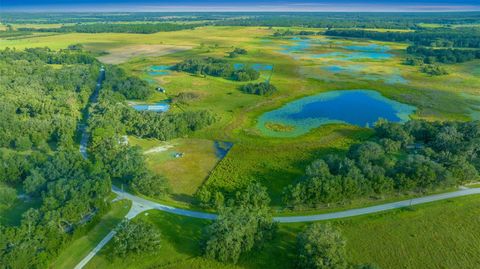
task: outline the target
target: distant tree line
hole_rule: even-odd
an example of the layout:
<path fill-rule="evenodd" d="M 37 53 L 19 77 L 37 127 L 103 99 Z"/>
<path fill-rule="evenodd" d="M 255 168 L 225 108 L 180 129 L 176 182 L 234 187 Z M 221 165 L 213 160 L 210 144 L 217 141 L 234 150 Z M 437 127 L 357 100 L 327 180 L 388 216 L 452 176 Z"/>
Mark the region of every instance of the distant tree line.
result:
<path fill-rule="evenodd" d="M 417 56 L 421 61 L 427 64 L 432 64 L 438 62 L 448 64 L 462 63 L 468 61 L 476 59 L 480 59 L 480 50 L 462 49 L 455 49 L 451 48 L 445 49 L 433 48 L 418 46 L 409 46 L 407 49 L 407 53 Z"/>
<path fill-rule="evenodd" d="M 410 32 L 392 31 L 381 32 L 377 31 L 359 30 L 345 30 L 341 29 L 327 30 L 324 35 L 331 36 L 349 37 L 360 38 L 365 38 L 382 41 L 401 42 L 405 42 L 412 43 L 418 46 L 439 47 L 451 47 L 474 48 L 480 48 L 480 31 L 475 28 L 439 28 L 441 29 L 427 30 L 419 30 Z"/>
<path fill-rule="evenodd" d="M 397 193 L 421 193 L 439 189 L 444 189 L 477 179 L 480 166 L 480 122 L 431 122 L 412 120 L 403 125 L 398 123 L 391 123 L 384 121 L 379 121 L 375 127 L 375 137 L 370 141 L 351 146 L 346 156 L 338 155 L 329 155 L 313 162 L 307 167 L 305 175 L 299 182 L 286 188 L 284 194 L 284 200 L 287 206 L 292 208 L 311 207 L 320 207 L 349 201 L 359 198 L 376 196 L 381 197 Z"/>
<path fill-rule="evenodd" d="M 245 81 L 254 80 L 259 79 L 260 73 L 252 68 L 247 66 L 239 69 L 235 69 L 232 64 L 227 61 L 223 59 L 208 57 L 204 58 L 193 58 L 187 59 L 175 65 L 174 68 L 175 70 L 188 72 L 194 74 L 215 76 L 237 81 Z"/>
<path fill-rule="evenodd" d="M 298 27 L 331 28 L 378 28 L 401 29 L 417 29 L 422 27 L 420 23 L 449 25 L 478 23 L 478 12 L 407 13 L 363 13 L 341 12 L 324 12 L 320 13 L 310 12 L 279 12 L 274 14 L 266 12 L 228 12 L 224 13 L 214 12 L 195 12 L 183 13 L 161 12 L 135 12 L 107 13 L 78 12 L 70 13 L 9 13 L 3 12 L 0 21 L 6 24 L 11 23 L 95 23 L 130 22 L 149 21 L 165 23 L 190 22 L 198 22 L 207 25 L 259 26 Z"/>
<path fill-rule="evenodd" d="M 478 14 L 474 13 L 447 13 L 429 14 L 399 13 L 395 14 L 389 13 L 344 13 L 340 12 L 330 13 L 321 13 L 299 12 L 293 13 L 286 12 L 273 14 L 263 13 L 247 13 L 235 18 L 214 21 L 214 25 L 252 26 L 291 27 L 295 26 L 299 27 L 322 28 L 372 28 L 395 29 L 417 29 L 422 28 L 419 23 L 455 24 L 465 24 L 478 22 Z"/>
<path fill-rule="evenodd" d="M 309 31 L 304 30 L 300 31 L 293 31 L 288 29 L 286 30 L 281 31 L 279 30 L 275 31 L 273 35 L 275 37 L 291 36 L 298 35 L 303 36 L 318 35 L 323 34 L 323 32 Z"/>
<path fill-rule="evenodd" d="M 87 33 L 105 33 L 109 32 L 114 33 L 130 33 L 149 34 L 159 32 L 179 31 L 180 30 L 193 29 L 199 25 L 193 24 L 184 24 L 162 23 L 136 23 L 128 24 L 106 23 L 94 23 L 92 24 L 78 24 L 74 25 L 62 26 L 58 28 L 18 28 L 19 31 L 26 31 L 33 32 L 31 31 L 44 32 L 55 32 L 66 33 L 70 32 Z"/>

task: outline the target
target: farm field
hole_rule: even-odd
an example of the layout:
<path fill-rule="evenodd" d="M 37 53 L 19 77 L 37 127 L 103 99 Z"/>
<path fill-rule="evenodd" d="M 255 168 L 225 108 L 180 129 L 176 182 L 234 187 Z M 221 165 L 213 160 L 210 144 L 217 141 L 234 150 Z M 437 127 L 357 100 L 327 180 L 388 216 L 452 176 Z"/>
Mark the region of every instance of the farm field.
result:
<path fill-rule="evenodd" d="M 479 262 L 477 246 L 480 242 L 478 234 L 480 196 L 458 198 L 417 206 L 407 209 L 355 218 L 333 221 L 333 225 L 341 229 L 347 241 L 347 252 L 350 261 L 360 263 L 367 263 L 373 261 L 382 268 L 418 268 L 422 267 L 437 268 L 449 267 L 474 268 Z M 265 245 L 261 250 L 243 257 L 236 266 L 212 262 L 201 257 L 198 244 L 203 229 L 209 222 L 188 218 L 157 211 L 149 211 L 147 215 L 137 217 L 155 224 L 165 237 L 164 244 L 158 254 L 133 256 L 126 259 L 111 260 L 107 257 L 108 245 L 103 253 L 93 259 L 87 268 L 115 268 L 121 265 L 130 268 L 145 268 L 156 266 L 167 268 L 264 268 L 269 265 L 278 268 L 292 268 L 292 261 L 295 254 L 295 236 L 309 224 L 281 224 L 276 238 Z"/>

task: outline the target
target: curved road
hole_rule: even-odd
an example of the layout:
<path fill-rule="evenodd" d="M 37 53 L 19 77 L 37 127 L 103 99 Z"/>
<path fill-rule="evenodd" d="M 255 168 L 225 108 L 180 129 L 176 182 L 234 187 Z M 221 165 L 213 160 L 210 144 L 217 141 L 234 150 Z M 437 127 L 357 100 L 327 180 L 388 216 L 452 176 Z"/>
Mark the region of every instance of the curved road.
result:
<path fill-rule="evenodd" d="M 369 214 L 421 204 L 447 199 L 475 194 L 480 194 L 480 188 L 467 188 L 456 191 L 438 194 L 416 198 L 373 206 L 328 213 L 299 216 L 274 217 L 274 221 L 281 223 L 287 223 L 306 222 L 327 220 L 351 217 Z M 112 191 L 118 195 L 118 199 L 127 199 L 132 201 L 132 208 L 128 215 L 129 216 L 133 214 L 136 215 L 146 210 L 155 209 L 179 215 L 190 217 L 205 219 L 215 219 L 216 215 L 214 214 L 177 208 L 165 205 L 142 198 L 120 190 L 114 187 Z"/>
<path fill-rule="evenodd" d="M 351 217 L 369 214 L 421 204 L 442 200 L 476 194 L 480 194 L 480 188 L 464 188 L 455 191 L 406 200 L 367 207 L 347 210 L 330 213 L 319 214 L 300 216 L 296 216 L 274 217 L 274 221 L 281 223 L 292 223 L 318 221 Z M 196 218 L 207 219 L 215 219 L 218 215 L 203 212 L 181 209 L 165 205 L 142 198 L 123 191 L 113 186 L 112 191 L 119 196 L 114 200 L 127 199 L 132 201 L 132 207 L 124 218 L 130 219 L 147 210 L 155 209 L 179 215 Z M 114 237 L 116 231 L 111 231 L 74 269 L 80 269 L 84 267 L 101 249 L 105 245 Z"/>

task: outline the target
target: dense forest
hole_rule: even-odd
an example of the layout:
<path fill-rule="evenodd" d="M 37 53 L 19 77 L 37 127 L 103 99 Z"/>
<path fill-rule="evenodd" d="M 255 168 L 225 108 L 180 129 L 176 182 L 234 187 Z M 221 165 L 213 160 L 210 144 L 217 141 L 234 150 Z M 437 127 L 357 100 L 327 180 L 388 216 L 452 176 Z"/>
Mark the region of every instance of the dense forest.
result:
<path fill-rule="evenodd" d="M 96 84 L 101 66 L 99 62 L 75 45 L 70 49 L 53 51 L 46 48 L 17 51 L 9 49 L 0 52 L 0 92 L 2 96 L 0 103 L 1 116 L 0 141 L 0 182 L 1 206 L 7 208 L 19 200 L 38 200 L 38 205 L 23 212 L 19 225 L 0 225 L 0 259 L 4 268 L 47 268 L 60 251 L 70 243 L 72 239 L 82 235 L 109 209 L 108 198 L 112 181 L 125 183 L 134 191 L 154 197 L 162 197 L 168 193 L 168 184 L 164 177 L 154 174 L 146 168 L 144 156 L 139 148 L 129 146 L 123 136 L 127 134 L 158 138 L 163 140 L 186 135 L 192 131 L 205 127 L 216 119 L 207 111 L 172 113 L 138 112 L 126 104 L 126 98 L 144 98 L 148 95 L 147 86 L 134 77 L 130 77 L 116 67 L 108 66 L 104 83 L 96 102 L 87 106 Z M 88 124 L 91 140 L 88 144 L 89 159 L 85 160 L 80 153 L 76 142 L 77 130 L 85 107 L 89 108 Z M 141 227 L 125 225 L 125 229 L 145 229 Z"/>
<path fill-rule="evenodd" d="M 95 86 L 100 66 L 90 55 L 81 52 L 64 50 L 57 52 L 43 49 L 28 49 L 24 51 L 17 51 L 9 49 L 0 52 L 0 73 L 2 77 L 0 81 L 0 93 L 2 97 L 0 101 L 0 146 L 20 150 L 38 149 L 47 150 L 51 148 L 67 147 L 72 145 L 77 122 L 80 116 L 80 110 L 86 103 L 90 94 Z M 56 67 L 61 64 L 61 68 Z"/>
<path fill-rule="evenodd" d="M 207 75 L 226 78 L 227 79 L 238 81 L 245 81 L 254 80 L 259 79 L 260 73 L 252 68 L 247 66 L 239 69 L 235 69 L 233 65 L 227 61 L 223 59 L 209 57 L 203 58 L 193 58 L 187 59 L 179 63 L 174 66 L 174 70 L 188 72 L 193 74 L 202 75 Z"/>
<path fill-rule="evenodd" d="M 188 29 L 193 29 L 199 25 L 189 24 L 158 23 L 126 24 L 100 23 L 93 24 L 79 24 L 68 26 L 62 26 L 58 28 L 42 28 L 38 29 L 32 28 L 18 28 L 19 31 L 24 31 L 53 32 L 59 32 L 64 33 L 68 32 L 91 33 L 104 33 L 108 32 L 119 33 L 134 33 L 147 34 L 159 32 L 176 31 Z"/>
<path fill-rule="evenodd" d="M 377 31 L 357 30 L 326 30 L 325 35 L 331 36 L 364 38 L 381 41 L 402 42 L 408 42 L 420 46 L 445 47 L 480 48 L 480 31 L 476 28 L 463 27 L 459 28 L 443 28 L 423 30 L 419 30 L 410 32 L 390 31 L 385 31 L 381 32 Z"/>
<path fill-rule="evenodd" d="M 480 159 L 478 154 L 480 150 L 480 122 L 431 122 L 412 120 L 403 125 L 379 120 L 374 129 L 375 133 L 373 140 L 351 146 L 346 156 L 330 155 L 313 162 L 307 167 L 305 175 L 299 182 L 286 188 L 284 199 L 286 204 L 291 208 L 312 207 L 320 207 L 332 204 L 347 202 L 358 198 L 375 196 L 381 197 L 399 193 L 420 193 L 440 189 L 444 189 L 462 184 L 477 178 L 480 167 Z"/>
<path fill-rule="evenodd" d="M 27 210 L 23 213 L 19 226 L 0 226 L 0 259 L 4 268 L 48 268 L 50 262 L 59 252 L 76 234 L 81 233 L 88 223 L 96 220 L 109 206 L 105 199 L 110 192 L 110 184 L 109 175 L 90 162 L 83 159 L 74 143 L 76 126 L 81 115 L 80 111 L 85 105 L 95 86 L 100 67 L 92 58 L 82 52 L 63 51 L 51 51 L 47 49 L 30 49 L 23 51 L 16 51 L 8 49 L 0 52 L 0 73 L 2 77 L 0 88 L 2 98 L 0 102 L 1 115 L 0 142 L 0 185 L 11 200 L 38 199 L 38 206 Z M 23 195 L 17 192 L 17 188 L 23 190 Z"/>

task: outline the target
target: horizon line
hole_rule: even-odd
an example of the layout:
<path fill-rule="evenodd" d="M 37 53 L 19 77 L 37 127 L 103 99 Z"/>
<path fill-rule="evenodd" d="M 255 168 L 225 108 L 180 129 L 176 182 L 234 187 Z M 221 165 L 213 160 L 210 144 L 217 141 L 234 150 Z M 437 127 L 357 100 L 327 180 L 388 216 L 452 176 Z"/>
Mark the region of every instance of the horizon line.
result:
<path fill-rule="evenodd" d="M 273 13 L 286 12 L 299 13 L 303 12 L 312 13 L 332 12 L 359 13 L 430 13 L 453 12 L 480 12 L 480 5 L 430 5 L 426 4 L 420 5 L 405 5 L 397 4 L 393 5 L 383 4 L 365 4 L 361 5 L 357 4 L 321 4 L 303 5 L 297 6 L 293 5 L 283 5 L 272 7 L 264 4 L 248 6 L 230 5 L 153 5 L 145 4 L 141 5 L 121 4 L 105 4 L 101 5 L 95 4 L 64 4 L 62 5 L 20 5 L 2 6 L 0 13 L 12 12 L 27 13 L 58 12 L 56 13 L 72 13 L 91 12 L 95 13 L 108 12 L 139 12 L 152 13 L 159 12 L 172 13 L 176 12 L 195 13 L 220 12 L 230 13 L 231 12 L 246 12 L 259 13 L 264 12 Z"/>

